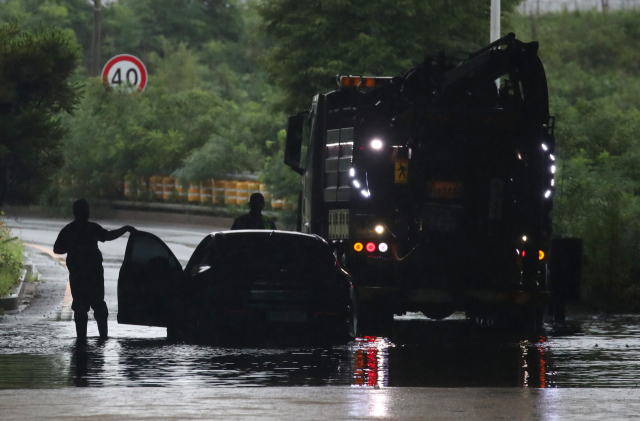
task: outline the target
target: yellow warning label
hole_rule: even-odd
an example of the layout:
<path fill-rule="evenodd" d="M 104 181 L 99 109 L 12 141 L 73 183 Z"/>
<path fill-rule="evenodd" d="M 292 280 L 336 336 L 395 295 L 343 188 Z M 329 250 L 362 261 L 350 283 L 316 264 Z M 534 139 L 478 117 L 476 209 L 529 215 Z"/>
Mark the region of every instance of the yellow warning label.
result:
<path fill-rule="evenodd" d="M 408 173 L 408 159 L 398 158 L 395 162 L 395 183 L 403 184 L 407 183 Z"/>

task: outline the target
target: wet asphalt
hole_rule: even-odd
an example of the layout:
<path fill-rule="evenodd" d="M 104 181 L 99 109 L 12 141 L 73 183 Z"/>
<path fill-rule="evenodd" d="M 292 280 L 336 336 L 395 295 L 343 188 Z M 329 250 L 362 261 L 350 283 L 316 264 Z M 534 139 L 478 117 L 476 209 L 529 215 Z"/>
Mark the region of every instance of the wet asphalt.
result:
<path fill-rule="evenodd" d="M 356 341 L 339 344 L 324 343 L 311 335 L 301 340 L 276 334 L 212 343 L 189 344 L 168 342 L 165 329 L 117 324 L 116 280 L 127 242 L 126 237 L 99 245 L 104 256 L 106 301 L 109 308 L 110 337 L 105 341 L 98 340 L 95 322 L 90 318 L 88 343 L 77 345 L 67 289 L 67 270 L 47 253 L 66 220 L 24 218 L 5 221 L 29 246 L 42 279 L 36 286 L 34 299 L 22 312 L 5 314 L 0 321 L 0 410 L 2 420 L 31 413 L 35 419 L 44 407 L 19 404 L 33 395 L 28 389 L 56 389 L 37 396 L 53 408 L 76 395 L 98 400 L 99 390 L 126 401 L 131 399 L 126 389 L 140 393 L 140 405 L 151 405 L 151 401 L 170 406 L 167 412 L 153 416 L 148 411 L 149 419 L 195 419 L 228 417 L 266 419 L 279 413 L 285 419 L 297 404 L 303 413 L 313 407 L 340 418 L 439 419 L 479 418 L 552 419 L 619 418 L 634 415 L 640 401 L 640 316 L 571 316 L 565 326 L 547 325 L 543 333 L 523 333 L 484 328 L 468 323 L 460 312 L 443 321 L 432 321 L 418 313 L 400 316 L 388 328 L 364 331 Z M 136 227 L 156 234 L 168 244 L 183 265 L 206 233 L 228 227 L 176 226 L 152 223 Z M 95 414 L 97 418 L 118 419 L 126 410 L 106 404 Z M 220 394 L 236 401 L 244 410 L 234 411 L 214 399 Z M 254 395 L 236 387 L 272 386 Z M 110 230 L 124 224 L 117 221 L 97 221 Z M 270 402 L 266 413 L 251 411 L 261 402 Z M 182 402 L 196 400 L 190 411 L 179 409 Z M 313 411 L 301 419 L 328 419 Z M 212 405 L 221 411 L 215 414 L 201 410 Z M 136 418 L 132 405 L 127 418 Z M 95 392 L 83 391 L 75 387 L 87 387 Z M 154 392 L 139 386 L 155 386 Z M 311 386 L 302 389 L 281 386 Z M 611 392 L 611 388 L 621 388 L 619 393 Z M 72 404 L 67 414 L 75 414 Z M 78 418 L 84 414 L 78 406 Z M 176 390 L 174 397 L 166 390 Z M 282 400 L 282 407 L 272 405 Z"/>

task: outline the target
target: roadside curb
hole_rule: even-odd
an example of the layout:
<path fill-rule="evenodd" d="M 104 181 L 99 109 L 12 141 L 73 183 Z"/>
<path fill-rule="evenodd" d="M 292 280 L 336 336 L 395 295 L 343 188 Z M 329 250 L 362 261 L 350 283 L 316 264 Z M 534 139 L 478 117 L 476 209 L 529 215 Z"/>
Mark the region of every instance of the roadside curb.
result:
<path fill-rule="evenodd" d="M 18 284 L 13 288 L 12 292 L 1 297 L 0 298 L 0 309 L 7 311 L 16 311 L 14 310 L 22 311 L 21 305 L 23 300 L 27 284 L 27 275 L 37 275 L 38 273 L 33 262 L 27 254 L 23 252 L 23 264 L 24 268 L 22 269 Z"/>

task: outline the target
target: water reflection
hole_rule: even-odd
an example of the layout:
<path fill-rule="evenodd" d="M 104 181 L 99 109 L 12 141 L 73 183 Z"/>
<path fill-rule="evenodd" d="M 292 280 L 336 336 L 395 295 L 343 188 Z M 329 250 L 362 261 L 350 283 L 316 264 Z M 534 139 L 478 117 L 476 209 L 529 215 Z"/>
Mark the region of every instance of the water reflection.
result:
<path fill-rule="evenodd" d="M 537 343 L 532 343 L 528 340 L 520 341 L 519 345 L 521 352 L 522 368 L 521 372 L 522 382 L 522 387 L 537 387 L 544 388 L 548 387 L 547 382 L 547 340 L 546 336 L 540 336 Z"/>
<path fill-rule="evenodd" d="M 76 341 L 72 346 L 70 350 L 69 375 L 70 383 L 79 387 L 84 387 L 92 385 L 97 386 L 101 385 L 101 379 L 104 378 L 104 348 L 106 340 L 99 340 L 94 344 L 90 342 L 80 341 Z"/>
<path fill-rule="evenodd" d="M 354 383 L 357 386 L 382 387 L 388 386 L 388 348 L 395 346 L 386 338 L 381 338 L 374 336 L 357 337 L 356 343 L 354 367 Z"/>
<path fill-rule="evenodd" d="M 364 336 L 348 344 L 326 346 L 316 343 L 292 341 L 283 345 L 267 341 L 240 346 L 230 345 L 173 344 L 167 341 L 165 329 L 112 325 L 113 338 L 99 342 L 94 331 L 85 345 L 75 343 L 73 322 L 51 322 L 28 325 L 0 326 L 0 388 L 21 388 L 79 386 L 258 386 L 349 385 L 366 388 L 379 388 L 405 386 L 451 387 L 551 387 L 636 386 L 640 369 L 637 364 L 640 352 L 639 318 L 608 320 L 586 320 L 574 329 L 550 330 L 543 336 L 524 336 L 472 327 L 464 323 L 432 322 L 419 321 L 400 324 L 387 336 Z M 381 413 L 384 405 L 378 402 Z"/>

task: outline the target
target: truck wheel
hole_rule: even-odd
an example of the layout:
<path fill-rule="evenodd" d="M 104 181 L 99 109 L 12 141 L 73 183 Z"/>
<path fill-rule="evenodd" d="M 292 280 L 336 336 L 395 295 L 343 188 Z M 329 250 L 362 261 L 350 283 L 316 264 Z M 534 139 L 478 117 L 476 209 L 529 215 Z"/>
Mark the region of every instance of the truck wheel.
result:
<path fill-rule="evenodd" d="M 441 320 L 453 314 L 455 310 L 453 304 L 436 304 L 421 310 L 424 316 L 432 319 Z"/>

